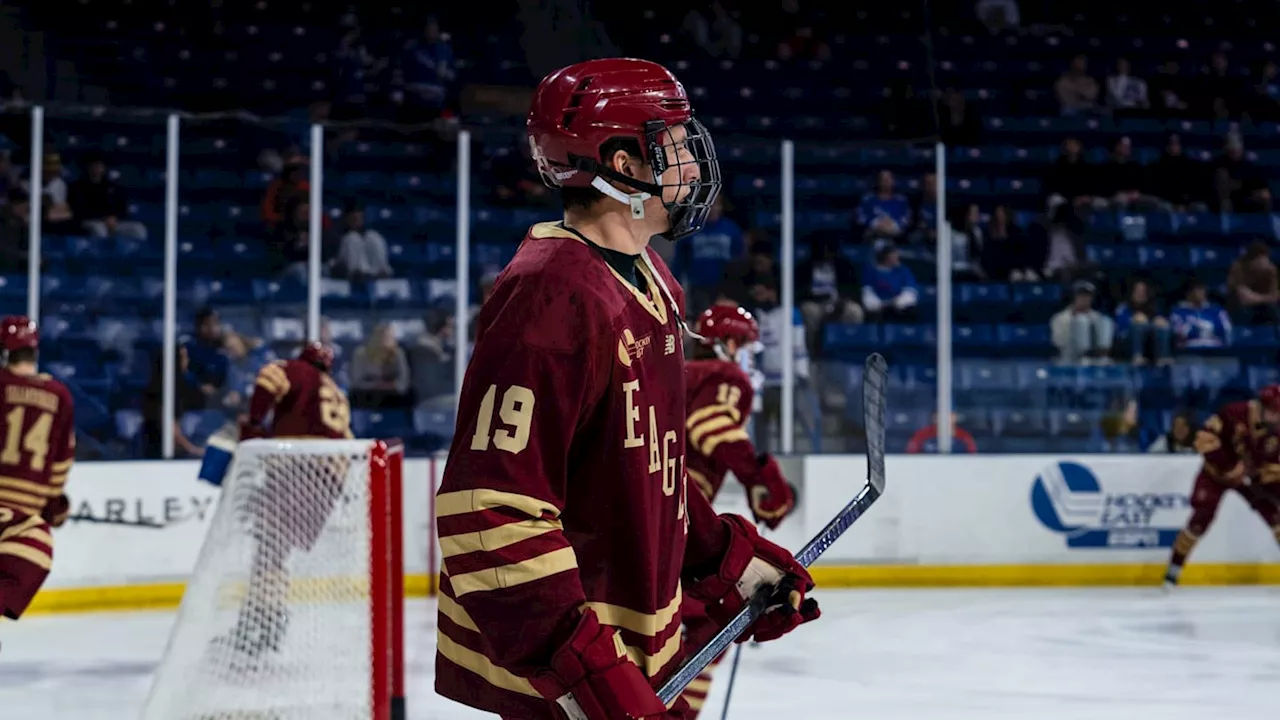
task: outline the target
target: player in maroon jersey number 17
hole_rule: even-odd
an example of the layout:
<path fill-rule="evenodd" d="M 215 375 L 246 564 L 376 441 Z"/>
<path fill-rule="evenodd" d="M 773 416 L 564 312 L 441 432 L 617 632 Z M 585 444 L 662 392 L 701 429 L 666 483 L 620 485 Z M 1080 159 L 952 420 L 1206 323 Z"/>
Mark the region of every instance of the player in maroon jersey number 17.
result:
<path fill-rule="evenodd" d="M 749 520 L 716 515 L 700 492 L 686 492 L 683 292 L 650 243 L 652 238 L 679 239 L 699 231 L 720 188 L 719 168 L 709 134 L 694 117 L 684 88 L 665 67 L 643 60 L 614 58 L 587 61 L 555 71 L 538 84 L 526 122 L 532 157 L 545 184 L 560 191 L 564 220 L 532 226 L 477 316 L 475 345 L 460 394 L 457 425 L 435 505 L 442 566 L 437 624 L 436 692 L 501 717 L 525 720 L 610 720 L 682 717 L 689 707 L 681 697 L 668 709 L 654 690 L 681 664 L 681 599 L 686 595 L 708 605 L 717 622 L 726 622 L 759 587 L 778 586 L 777 601 L 746 634 L 770 640 L 818 616 L 810 575 L 786 550 L 760 537 Z"/>
<path fill-rule="evenodd" d="M 1190 500 L 1192 512 L 1187 524 L 1175 541 L 1164 583 L 1167 590 L 1179 582 L 1184 563 L 1201 536 L 1207 531 L 1226 492 L 1231 489 L 1237 491 L 1270 527 L 1276 539 L 1280 542 L 1280 385 L 1273 384 L 1262 388 L 1257 399 L 1227 404 L 1207 420 L 1195 437 L 1195 447 L 1202 457 L 1202 466 L 1196 477 Z"/>
<path fill-rule="evenodd" d="M 14 621 L 22 615 L 52 569 L 53 539 L 49 529 L 61 526 L 68 517 L 70 505 L 64 487 L 75 455 L 74 408 L 70 394 L 60 382 L 37 372 L 38 333 L 34 322 L 23 316 L 9 316 L 0 321 L 0 346 L 5 354 L 0 373 L 0 419 L 4 424 L 4 446 L 0 456 L 0 613 Z"/>
<path fill-rule="evenodd" d="M 745 428 L 754 407 L 755 388 L 748 374 L 752 355 L 758 351 L 759 327 L 751 313 L 733 303 L 712 305 L 699 316 L 695 331 L 702 339 L 695 350 L 695 358 L 687 364 L 687 470 L 690 480 L 709 501 L 714 501 L 729 471 L 746 488 L 748 504 L 757 523 L 775 529 L 795 507 L 795 491 L 787 482 L 775 458 L 757 452 Z M 680 608 L 684 618 L 686 651 L 693 652 L 705 645 L 720 629 L 708 616 L 702 604 L 688 597 Z M 720 655 L 688 685 L 683 695 L 691 710 L 686 720 L 694 720 L 708 696 L 714 670 L 724 656 Z"/>

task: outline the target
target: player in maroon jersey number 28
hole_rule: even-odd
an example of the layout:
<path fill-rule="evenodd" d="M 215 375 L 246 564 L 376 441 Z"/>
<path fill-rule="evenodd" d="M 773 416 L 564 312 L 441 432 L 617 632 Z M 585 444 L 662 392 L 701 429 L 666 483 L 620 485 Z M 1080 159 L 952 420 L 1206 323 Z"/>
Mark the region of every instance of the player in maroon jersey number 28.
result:
<path fill-rule="evenodd" d="M 750 313 L 735 304 L 714 304 L 700 315 L 695 331 L 702 339 L 686 369 L 687 384 L 687 472 L 697 489 L 710 501 L 714 500 L 730 470 L 746 489 L 748 502 L 756 522 L 774 530 L 795 507 L 795 491 L 786 481 L 776 460 L 767 454 L 758 454 L 745 428 L 754 406 L 754 388 L 746 371 L 759 340 L 759 326 Z M 701 648 L 721 629 L 707 614 L 703 605 L 692 598 L 686 598 L 681 610 L 685 625 L 685 645 L 690 654 Z M 713 672 L 723 657 L 722 653 L 683 692 L 691 710 L 686 720 L 694 719 L 708 696 Z"/>
<path fill-rule="evenodd" d="M 1178 584 L 1187 557 L 1212 522 L 1223 497 L 1229 489 L 1238 492 L 1270 527 L 1276 539 L 1280 542 L 1280 384 L 1263 387 L 1257 399 L 1226 404 L 1207 420 L 1195 436 L 1195 447 L 1202 457 L 1202 466 L 1195 480 L 1190 500 L 1192 512 L 1187 524 L 1175 541 L 1164 581 L 1165 588 L 1169 589 Z"/>
<path fill-rule="evenodd" d="M 0 321 L 0 345 L 5 355 L 0 374 L 0 420 L 5 424 L 4 445 L 0 453 L 0 613 L 14 621 L 22 615 L 52 569 L 53 539 L 49 529 L 61 526 L 68 517 L 70 504 L 65 493 L 65 485 L 75 451 L 74 410 L 71 394 L 59 381 L 37 371 L 38 333 L 34 322 L 23 316 L 9 316 Z"/>
<path fill-rule="evenodd" d="M 285 637 L 289 619 L 286 600 L 291 586 L 286 563 L 293 549 L 309 549 L 317 542 L 339 499 L 350 461 L 340 453 L 327 458 L 320 464 L 301 469 L 287 456 L 266 454 L 262 461 L 263 484 L 243 508 L 253 526 L 255 545 L 251 574 L 233 631 L 214 642 L 238 652 L 241 660 L 254 660 L 267 651 L 278 651 Z M 334 357 L 332 350 L 318 342 L 305 344 L 297 358 L 265 365 L 257 376 L 247 415 L 240 425 L 239 440 L 269 437 L 284 439 L 351 439 L 349 401 L 330 376 Z M 271 429 L 264 424 L 271 415 Z"/>
<path fill-rule="evenodd" d="M 526 124 L 533 158 L 545 183 L 562 192 L 563 221 L 534 225 L 493 287 L 476 320 L 476 341 L 461 391 L 457 424 L 436 504 L 442 566 L 436 665 L 437 693 L 504 718 L 598 720 L 683 717 L 688 706 L 682 698 L 665 708 L 654 689 L 678 667 L 682 653 L 680 606 L 685 593 L 708 605 L 717 620 L 732 616 L 760 586 L 779 585 L 778 602 L 746 634 L 760 640 L 775 638 L 818 615 L 810 576 L 786 550 L 761 538 L 746 518 L 716 516 L 700 492 L 686 492 L 683 292 L 649 242 L 657 234 L 671 241 L 699 231 L 719 191 L 720 174 L 710 136 L 693 115 L 683 87 L 665 67 L 641 59 L 600 59 L 565 67 L 546 77 L 536 89 Z"/>

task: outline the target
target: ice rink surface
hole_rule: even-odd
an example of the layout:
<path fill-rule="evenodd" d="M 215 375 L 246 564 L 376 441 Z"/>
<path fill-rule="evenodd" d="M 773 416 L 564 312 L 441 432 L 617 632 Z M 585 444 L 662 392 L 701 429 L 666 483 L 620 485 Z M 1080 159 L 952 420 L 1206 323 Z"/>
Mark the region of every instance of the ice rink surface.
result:
<path fill-rule="evenodd" d="M 738 720 L 833 718 L 925 720 L 1035 719 L 1202 719 L 1213 714 L 1237 720 L 1274 718 L 1280 682 L 1280 588 L 1184 588 L 1167 597 L 1155 589 L 1108 589 L 821 591 L 825 617 L 780 641 L 744 651 L 730 716 Z M 173 618 L 168 612 L 37 617 L 0 626 L 0 718 L 118 720 L 137 718 Z M 409 713 L 414 720 L 486 717 L 433 695 L 434 604 L 412 600 L 408 611 Z M 723 664 L 703 719 L 719 719 L 729 669 Z"/>

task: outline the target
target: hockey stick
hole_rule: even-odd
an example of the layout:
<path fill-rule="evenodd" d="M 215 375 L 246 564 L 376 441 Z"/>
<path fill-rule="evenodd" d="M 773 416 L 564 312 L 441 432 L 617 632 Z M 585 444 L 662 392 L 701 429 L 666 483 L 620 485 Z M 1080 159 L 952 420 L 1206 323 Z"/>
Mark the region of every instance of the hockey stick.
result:
<path fill-rule="evenodd" d="M 807 544 L 795 555 L 795 559 L 806 568 L 810 566 L 877 501 L 885 489 L 885 398 L 887 382 L 887 361 L 877 352 L 866 359 L 863 383 L 863 404 L 867 449 L 867 482 L 849 503 Z M 759 589 L 749 603 L 700 650 L 688 659 L 659 689 L 658 694 L 663 703 L 669 705 L 680 695 L 689 683 L 763 614 L 771 598 L 773 587 Z"/>

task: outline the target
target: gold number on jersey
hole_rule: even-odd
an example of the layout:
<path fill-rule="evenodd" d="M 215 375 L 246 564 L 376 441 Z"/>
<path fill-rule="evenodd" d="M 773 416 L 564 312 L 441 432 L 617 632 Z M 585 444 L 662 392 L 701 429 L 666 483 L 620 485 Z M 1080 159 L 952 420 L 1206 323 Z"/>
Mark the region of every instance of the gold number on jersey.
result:
<path fill-rule="evenodd" d="M 348 401 L 340 390 L 330 379 L 326 377 L 319 388 L 320 410 L 321 420 L 327 428 L 338 434 L 344 434 L 348 432 L 350 425 L 350 413 Z"/>
<path fill-rule="evenodd" d="M 721 405 L 727 405 L 736 408 L 740 402 L 741 396 L 741 390 L 738 386 L 727 383 L 721 383 L 718 388 L 717 393 L 717 403 Z"/>
<path fill-rule="evenodd" d="M 27 432 L 23 434 L 26 406 L 15 406 L 6 416 L 5 444 L 0 454 L 0 464 L 12 466 L 17 465 L 21 462 L 21 450 L 31 453 L 31 469 L 38 472 L 44 470 L 49 450 L 49 437 L 53 420 L 53 414 L 42 411 L 36 421 Z"/>
<path fill-rule="evenodd" d="M 501 422 L 510 428 L 492 429 L 494 410 L 498 386 L 492 384 L 485 393 L 480 406 L 475 431 L 470 446 L 472 450 L 483 451 L 489 449 L 490 439 L 497 449 L 516 454 L 524 450 L 528 444 L 535 401 L 534 392 L 526 387 L 515 385 L 508 387 L 503 393 L 498 415 Z"/>

